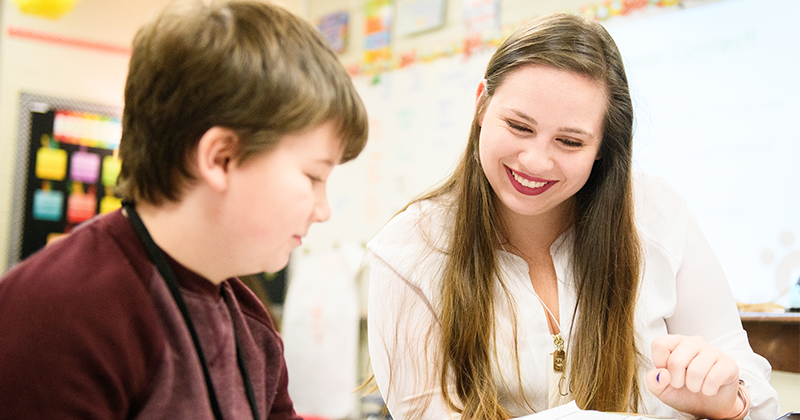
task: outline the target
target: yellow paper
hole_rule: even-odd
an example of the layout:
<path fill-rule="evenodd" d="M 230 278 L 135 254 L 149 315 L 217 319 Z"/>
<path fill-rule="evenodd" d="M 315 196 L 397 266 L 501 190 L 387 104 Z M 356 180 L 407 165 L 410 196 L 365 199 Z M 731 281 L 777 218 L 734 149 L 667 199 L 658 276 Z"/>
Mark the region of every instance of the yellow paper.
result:
<path fill-rule="evenodd" d="M 35 172 L 36 176 L 41 179 L 46 179 L 58 181 L 64 180 L 66 175 L 67 159 L 67 152 L 61 149 L 45 148 L 40 148 L 37 153 Z"/>

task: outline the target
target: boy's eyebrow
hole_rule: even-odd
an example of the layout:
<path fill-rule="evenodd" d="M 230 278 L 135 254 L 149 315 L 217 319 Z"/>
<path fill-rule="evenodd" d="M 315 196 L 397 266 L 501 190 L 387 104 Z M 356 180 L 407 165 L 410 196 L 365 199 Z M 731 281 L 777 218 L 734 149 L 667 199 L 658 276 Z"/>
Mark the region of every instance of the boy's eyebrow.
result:
<path fill-rule="evenodd" d="M 337 162 L 336 163 L 333 159 L 327 158 L 321 158 L 314 160 L 318 163 L 320 163 L 329 166 L 336 166 Z"/>

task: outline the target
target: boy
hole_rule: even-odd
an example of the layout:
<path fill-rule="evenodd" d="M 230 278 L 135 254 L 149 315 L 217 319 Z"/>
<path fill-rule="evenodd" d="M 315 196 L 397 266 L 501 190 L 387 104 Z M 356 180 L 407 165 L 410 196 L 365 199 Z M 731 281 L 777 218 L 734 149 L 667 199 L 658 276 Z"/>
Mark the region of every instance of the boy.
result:
<path fill-rule="evenodd" d="M 297 418 L 287 391 L 287 377 L 281 342 L 263 305 L 235 276 L 282 269 L 311 224 L 330 218 L 324 185 L 333 166 L 356 157 L 365 145 L 367 134 L 366 112 L 344 68 L 312 26 L 278 7 L 256 2 L 236 1 L 221 4 L 173 6 L 140 29 L 135 38 L 126 86 L 118 193 L 126 200 L 122 210 L 94 219 L 10 270 L 0 282 L 0 418 L 192 418 Z"/>

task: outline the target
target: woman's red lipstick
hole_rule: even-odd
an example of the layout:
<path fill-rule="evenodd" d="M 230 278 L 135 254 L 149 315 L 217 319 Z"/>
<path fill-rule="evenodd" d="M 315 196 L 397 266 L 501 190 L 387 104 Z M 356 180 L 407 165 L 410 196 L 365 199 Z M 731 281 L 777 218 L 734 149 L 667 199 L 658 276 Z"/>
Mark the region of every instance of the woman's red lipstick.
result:
<path fill-rule="evenodd" d="M 511 183 L 517 191 L 525 195 L 532 196 L 540 195 L 556 184 L 557 181 L 551 181 L 538 178 L 534 178 L 517 173 L 516 173 L 507 166 L 505 168 L 508 177 Z M 528 182 L 542 184 L 541 186 L 527 186 L 522 184 L 515 178 L 515 174 L 518 177 L 523 179 Z"/>

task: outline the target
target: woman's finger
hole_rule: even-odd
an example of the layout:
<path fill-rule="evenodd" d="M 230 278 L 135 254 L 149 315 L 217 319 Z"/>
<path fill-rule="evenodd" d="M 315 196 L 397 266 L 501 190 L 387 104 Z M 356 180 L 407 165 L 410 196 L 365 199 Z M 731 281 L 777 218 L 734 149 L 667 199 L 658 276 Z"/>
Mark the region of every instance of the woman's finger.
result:
<path fill-rule="evenodd" d="M 680 335 L 667 334 L 657 337 L 651 344 L 651 356 L 656 368 L 667 368 L 667 362 L 673 349 L 678 346 L 685 337 Z"/>
<path fill-rule="evenodd" d="M 685 386 L 687 369 L 692 362 L 702 350 L 702 345 L 705 344 L 705 341 L 696 337 L 682 337 L 682 339 L 671 351 L 667 359 L 666 367 L 669 371 L 672 377 L 671 382 L 672 387 L 678 389 Z"/>
<path fill-rule="evenodd" d="M 660 397 L 669 385 L 671 377 L 669 371 L 665 370 L 667 369 L 660 368 L 649 370 L 646 380 L 648 387 L 651 393 L 657 397 Z"/>
<path fill-rule="evenodd" d="M 710 372 L 717 362 L 721 354 L 715 347 L 709 346 L 705 346 L 691 361 L 686 369 L 685 380 L 685 385 L 688 390 L 694 393 L 698 393 L 705 389 L 711 391 L 714 385 L 706 386 L 707 379 Z M 708 395 L 715 395 L 718 387 L 712 390 L 713 394 L 705 394 Z"/>
<path fill-rule="evenodd" d="M 710 369 L 707 375 L 702 388 L 702 394 L 709 396 L 716 395 L 722 387 L 733 384 L 738 383 L 739 375 L 739 371 L 738 366 L 734 360 L 725 354 L 721 354 L 714 365 Z"/>

